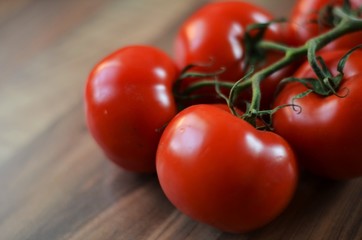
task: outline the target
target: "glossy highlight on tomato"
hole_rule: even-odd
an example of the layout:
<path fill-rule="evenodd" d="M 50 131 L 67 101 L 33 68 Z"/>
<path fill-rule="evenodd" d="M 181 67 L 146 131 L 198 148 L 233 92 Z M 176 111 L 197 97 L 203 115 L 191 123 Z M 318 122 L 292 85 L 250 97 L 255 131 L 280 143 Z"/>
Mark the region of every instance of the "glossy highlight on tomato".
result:
<path fill-rule="evenodd" d="M 274 133 L 256 130 L 253 126 L 228 112 L 223 108 L 210 105 L 195 105 L 181 111 L 169 124 L 162 135 L 158 149 L 156 162 L 157 172 L 161 186 L 169 200 L 181 211 L 194 219 L 208 224 L 227 232 L 247 232 L 265 225 L 277 217 L 288 204 L 292 197 L 296 187 L 298 175 L 295 157 L 293 152 L 286 141 Z"/>
<path fill-rule="evenodd" d="M 358 49 L 351 54 L 348 58 L 344 67 L 344 77 L 347 78 L 362 72 L 362 50 Z M 335 76 L 338 74 L 337 68 L 340 60 L 347 52 L 346 50 L 336 50 L 334 51 L 323 52 L 318 54 L 323 60 L 331 73 Z M 293 76 L 297 78 L 316 78 L 316 76 L 308 61 L 306 61 L 294 72 Z"/>
<path fill-rule="evenodd" d="M 295 82 L 287 84 L 279 93 L 274 104 L 276 106 L 294 102 L 298 106 L 298 110 L 288 107 L 283 108 L 274 114 L 273 120 L 275 132 L 285 138 L 291 145 L 296 152 L 298 160 L 303 168 L 317 175 L 333 179 L 349 179 L 362 176 L 362 164 L 360 152 L 360 148 L 362 145 L 362 128 L 359 123 L 362 119 L 362 64 L 360 60 L 362 56 L 361 51 L 356 51 L 350 56 L 344 69 L 345 74 L 340 86 L 335 95 L 331 95 L 325 97 L 312 93 L 302 98 L 293 100 L 295 96 L 308 90 L 303 84 Z M 344 51 L 323 53 L 322 56 L 334 75 L 337 73 L 335 68 Z M 306 63 L 296 72 L 295 77 L 300 78 L 316 77 L 308 63 Z"/>
<path fill-rule="evenodd" d="M 176 107 L 172 92 L 172 86 L 178 75 L 178 71 L 174 63 L 165 53 L 153 47 L 145 46 L 129 46 L 116 51 L 101 61 L 94 67 L 87 80 L 85 92 L 85 108 L 87 124 L 90 132 L 109 159 L 127 170 L 139 172 L 155 172 L 155 155 L 160 136 L 165 125 L 176 113 Z"/>
<path fill-rule="evenodd" d="M 258 23 L 265 23 L 275 18 L 267 11 L 253 4 L 240 1 L 220 1 L 207 4 L 197 11 L 186 20 L 181 27 L 176 37 L 175 48 L 175 59 L 178 66 L 181 69 L 190 64 L 204 64 L 211 63 L 210 71 L 216 71 L 225 66 L 226 71 L 220 76 L 220 79 L 232 81 L 239 80 L 245 73 L 245 64 L 244 60 L 246 51 L 243 41 L 245 34 L 246 28 L 249 24 Z M 266 34 L 266 38 L 272 40 L 278 40 L 278 29 L 277 25 L 271 25 Z"/>
<path fill-rule="evenodd" d="M 251 3 L 239 1 L 217 1 L 205 5 L 193 14 L 182 24 L 176 37 L 174 52 L 175 60 L 179 68 L 182 69 L 190 64 L 201 65 L 207 65 L 207 67 L 197 67 L 192 70 L 206 73 L 216 72 L 223 68 L 226 70 L 218 76 L 218 81 L 235 82 L 245 76 L 246 72 L 246 52 L 245 39 L 246 29 L 248 25 L 258 23 L 265 23 L 274 20 L 274 16 L 266 10 Z M 271 41 L 282 42 L 282 37 L 281 30 L 278 24 L 271 24 L 266 31 L 264 38 Z M 278 82 L 287 75 L 285 69 L 278 73 L 274 74 L 269 81 L 265 81 L 264 85 L 269 85 L 267 82 L 273 83 Z M 258 68 L 265 67 L 276 60 L 276 56 L 281 56 L 275 52 L 267 56 L 265 63 L 262 61 L 258 63 Z M 215 96 L 215 87 L 206 87 L 196 93 L 201 94 Z M 189 78 L 183 81 L 184 88 L 200 79 Z M 267 103 L 270 97 L 265 97 Z M 207 102 L 213 102 L 212 100 Z"/>
<path fill-rule="evenodd" d="M 297 0 L 291 12 L 289 22 L 286 26 L 286 35 L 287 44 L 294 46 L 298 46 L 302 45 L 307 41 L 312 38 L 317 36 L 330 30 L 330 27 L 324 25 L 318 22 L 319 18 L 320 11 L 328 5 L 333 6 L 343 6 L 343 0 Z M 323 48 L 322 51 L 341 50 L 348 50 L 356 46 L 362 42 L 362 33 L 360 30 L 359 32 L 351 33 L 341 37 L 333 41 Z M 352 9 L 355 9 L 362 6 L 362 0 L 352 0 L 350 1 Z"/>

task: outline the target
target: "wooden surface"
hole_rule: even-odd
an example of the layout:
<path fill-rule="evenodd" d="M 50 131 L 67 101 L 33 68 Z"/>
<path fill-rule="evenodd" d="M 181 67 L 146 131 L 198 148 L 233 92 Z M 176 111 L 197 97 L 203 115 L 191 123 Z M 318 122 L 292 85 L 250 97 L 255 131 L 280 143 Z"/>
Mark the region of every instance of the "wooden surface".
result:
<path fill-rule="evenodd" d="M 252 233 L 241 235 L 228 234 L 192 220 L 175 209 L 162 193 L 155 175 L 138 175 L 123 171 L 107 161 L 88 133 L 84 121 L 82 96 L 84 83 L 91 68 L 101 58 L 117 48 L 130 44 L 150 44 L 160 47 L 170 53 L 173 39 L 178 26 L 192 11 L 207 1 L 183 0 L 125 0 L 121 1 L 111 0 L 48 1 L 44 0 L 2 0 L 0 6 L 0 240 L 22 240 L 26 239 L 41 240 L 69 239 L 73 240 L 126 239 L 217 239 L 362 239 L 362 178 L 346 182 L 331 182 L 308 176 L 303 177 L 293 202 L 283 214 L 268 226 Z M 281 15 L 288 9 L 292 0 L 257 1 L 270 7 L 274 13 Z"/>

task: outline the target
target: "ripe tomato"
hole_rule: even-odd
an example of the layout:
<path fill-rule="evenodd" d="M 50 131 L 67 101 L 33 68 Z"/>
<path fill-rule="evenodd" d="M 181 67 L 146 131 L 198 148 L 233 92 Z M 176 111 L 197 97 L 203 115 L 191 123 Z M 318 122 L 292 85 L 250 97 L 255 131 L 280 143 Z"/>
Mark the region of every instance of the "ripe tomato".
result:
<path fill-rule="evenodd" d="M 290 77 L 295 70 L 297 65 L 294 63 L 289 63 L 291 64 L 275 72 L 266 78 L 261 81 L 260 86 L 261 96 L 260 109 L 263 110 L 271 109 L 279 83 L 285 78 Z M 266 62 L 267 66 L 272 64 L 279 60 L 283 55 L 278 52 L 270 52 L 266 57 Z M 239 99 L 237 100 L 246 101 L 244 100 L 250 101 L 252 97 L 252 89 L 251 87 L 240 93 Z M 239 103 L 239 106 L 244 106 L 244 105 Z"/>
<path fill-rule="evenodd" d="M 297 0 L 291 12 L 289 23 L 287 26 L 287 35 L 286 39 L 288 44 L 294 46 L 299 46 L 304 44 L 308 40 L 329 30 L 329 28 L 318 23 L 318 16 L 322 8 L 328 5 L 339 6 L 343 5 L 343 0 Z M 348 34 L 332 42 L 323 48 L 323 51 L 327 51 L 339 49 L 350 49 L 354 47 L 362 42 L 362 32 L 357 32 L 355 33 Z M 352 8 L 356 8 L 362 5 L 362 0 L 350 0 Z"/>
<path fill-rule="evenodd" d="M 298 159 L 303 167 L 317 175 L 335 179 L 347 179 L 362 176 L 362 162 L 360 159 L 360 146 L 362 146 L 362 127 L 355 123 L 362 121 L 362 73 L 361 52 L 355 52 L 350 57 L 345 67 L 345 76 L 337 93 L 344 96 L 349 90 L 348 95 L 342 98 L 334 95 L 323 97 L 313 93 L 293 102 L 301 107 L 300 114 L 289 107 L 283 108 L 275 113 L 273 120 L 275 132 L 285 138 L 291 145 L 296 152 Z M 274 104 L 276 106 L 292 102 L 292 98 L 308 89 L 302 84 L 294 82 L 286 85 L 279 93 Z M 335 66 L 337 61 L 341 57 L 341 52 L 324 53 L 327 64 L 331 67 Z M 295 77 L 315 77 L 312 71 L 306 63 L 296 73 Z"/>
<path fill-rule="evenodd" d="M 85 90 L 86 118 L 89 130 L 108 158 L 120 166 L 131 171 L 146 172 L 155 171 L 155 155 L 159 139 L 164 126 L 176 113 L 176 108 L 172 93 L 172 86 L 178 74 L 176 66 L 166 54 L 157 49 L 146 46 L 131 46 L 119 50 L 108 56 L 95 66 L 88 79 Z"/>
<path fill-rule="evenodd" d="M 362 73 L 362 62 L 359 60 L 362 59 L 362 50 L 355 50 L 349 57 L 344 67 L 344 77 L 348 78 L 359 73 Z M 337 51 L 323 52 L 317 55 L 322 57 L 328 67 L 330 72 L 334 75 L 338 74 L 337 68 L 339 60 L 346 54 L 346 50 L 335 50 Z M 305 61 L 296 71 L 293 75 L 297 78 L 316 78 L 316 76 L 310 65 L 308 61 Z"/>
<path fill-rule="evenodd" d="M 175 59 L 178 66 L 181 69 L 190 64 L 212 64 L 207 68 L 203 67 L 194 69 L 195 71 L 208 72 L 215 72 L 224 67 L 226 71 L 219 76 L 220 81 L 234 82 L 242 78 L 246 73 L 245 65 L 246 51 L 244 42 L 245 38 L 246 27 L 250 24 L 257 23 L 265 23 L 274 19 L 271 13 L 251 3 L 236 1 L 222 1 L 208 4 L 197 11 L 183 23 L 176 37 L 175 46 Z M 271 24 L 266 32 L 265 39 L 278 42 L 282 40 L 281 31 L 277 24 Z M 272 82 L 271 86 L 290 73 L 284 70 L 271 76 L 269 80 L 264 81 L 264 85 L 268 85 L 265 89 L 269 90 L 265 95 L 273 95 L 274 88 L 269 86 L 267 82 Z M 271 53 L 267 58 L 264 65 L 261 62 L 259 68 L 264 67 L 275 61 L 276 53 Z M 206 94 L 215 96 L 215 91 L 213 87 L 198 91 L 197 94 Z M 198 80 L 196 79 L 184 79 L 184 87 Z M 265 102 L 269 102 L 269 98 L 265 97 Z"/>
<path fill-rule="evenodd" d="M 279 215 L 292 198 L 297 182 L 297 169 L 294 154 L 286 141 L 274 133 L 257 130 L 248 123 L 238 118 L 221 108 L 209 105 L 195 105 L 181 111 L 167 126 L 161 138 L 157 152 L 156 165 L 158 175 L 161 186 L 169 200 L 180 210 L 191 217 L 225 231 L 234 232 L 246 232 L 265 225 Z"/>

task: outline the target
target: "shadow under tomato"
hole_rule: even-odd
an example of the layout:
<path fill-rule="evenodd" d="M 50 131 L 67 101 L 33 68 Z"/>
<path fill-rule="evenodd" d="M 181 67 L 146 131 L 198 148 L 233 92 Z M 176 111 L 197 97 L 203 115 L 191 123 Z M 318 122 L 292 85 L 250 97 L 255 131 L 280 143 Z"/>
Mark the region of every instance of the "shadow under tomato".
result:
<path fill-rule="evenodd" d="M 300 177 L 300 181 L 295 194 L 291 202 L 282 214 L 273 221 L 262 228 L 246 234 L 235 234 L 223 233 L 219 239 L 225 240 L 244 239 L 304 239 L 296 237 L 306 236 L 314 227 L 325 219 L 329 217 L 329 212 L 332 211 L 338 201 L 340 195 L 348 184 L 348 181 L 338 181 L 325 179 L 303 172 Z"/>

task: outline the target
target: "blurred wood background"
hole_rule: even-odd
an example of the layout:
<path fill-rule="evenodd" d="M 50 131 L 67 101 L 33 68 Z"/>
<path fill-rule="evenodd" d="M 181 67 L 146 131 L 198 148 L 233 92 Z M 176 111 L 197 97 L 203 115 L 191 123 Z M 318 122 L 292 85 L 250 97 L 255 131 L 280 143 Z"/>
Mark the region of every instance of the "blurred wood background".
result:
<path fill-rule="evenodd" d="M 185 18 L 207 1 L 203 0 L 125 0 L 121 1 L 111 0 L 48 1 L 44 0 L 2 0 L 0 6 L 0 240 L 42 240 L 69 239 L 73 240 L 148 239 L 219 239 L 223 240 L 252 239 L 362 239 L 362 178 L 345 182 L 332 182 L 304 175 L 292 204 L 282 215 L 266 227 L 252 233 L 238 235 L 224 233 L 203 224 L 195 222 L 175 209 L 162 193 L 155 175 L 139 175 L 126 172 L 107 161 L 88 133 L 85 126 L 83 108 L 83 87 L 88 74 L 96 62 L 116 49 L 129 44 L 150 44 L 161 48 L 171 54 L 173 40 L 178 27 Z M 293 2 L 288 0 L 253 1 L 266 7 L 279 16 L 285 16 Z"/>

